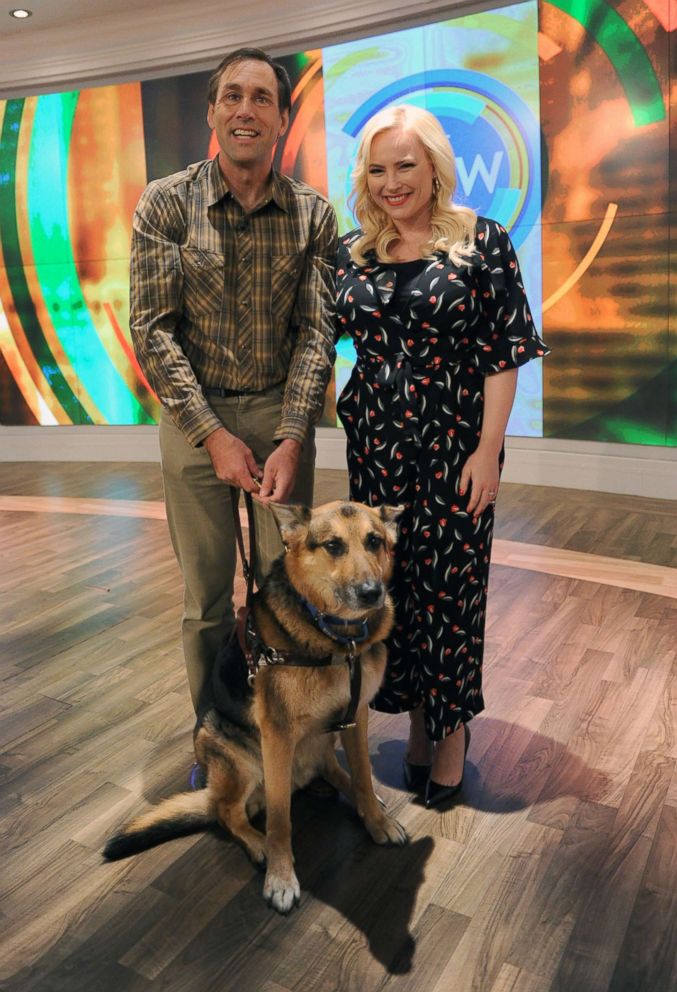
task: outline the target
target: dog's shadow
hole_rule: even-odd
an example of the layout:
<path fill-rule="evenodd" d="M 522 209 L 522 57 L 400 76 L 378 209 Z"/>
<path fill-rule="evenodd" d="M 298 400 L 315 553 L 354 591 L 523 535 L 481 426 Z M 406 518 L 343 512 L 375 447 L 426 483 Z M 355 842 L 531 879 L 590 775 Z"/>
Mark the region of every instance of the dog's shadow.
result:
<path fill-rule="evenodd" d="M 312 926 L 320 932 L 341 935 L 342 925 L 323 907 L 329 907 L 349 924 L 343 933 L 358 954 L 366 953 L 391 974 L 405 974 L 413 970 L 416 945 L 414 912 L 435 842 L 433 836 L 415 836 L 407 847 L 379 847 L 371 841 L 354 811 L 344 800 L 321 800 L 298 792 L 292 800 L 293 845 L 301 891 L 301 906 L 286 920 L 269 911 L 262 900 L 263 875 L 253 870 L 248 879 L 244 853 L 236 852 L 225 834 L 215 831 L 229 851 L 222 871 L 244 872 L 245 887 L 219 919 L 228 932 L 245 902 L 253 931 L 266 930 L 274 941 L 295 930 L 295 919 L 299 921 L 299 949 L 290 955 L 301 968 L 307 966 L 303 935 Z M 608 778 L 571 752 L 562 742 L 511 723 L 484 717 L 473 722 L 463 792 L 457 803 L 459 815 L 466 818 L 474 812 L 508 813 L 531 806 L 542 807 L 537 818 L 566 815 L 566 807 L 578 801 L 602 801 L 609 786 Z M 373 733 L 371 759 L 376 789 L 381 785 L 391 789 L 388 805 L 394 815 L 406 800 L 402 772 L 406 724 L 396 725 L 396 737 Z M 144 791 L 151 802 L 174 791 L 176 771 L 174 749 L 173 774 L 157 774 Z M 435 817 L 446 816 L 446 831 L 454 824 L 455 806 L 445 813 L 433 810 L 421 814 L 430 818 L 430 831 L 435 834 Z M 206 837 L 184 856 L 188 863 L 213 843 L 215 838 Z M 336 956 L 318 953 L 317 970 L 336 969 Z M 360 949 L 353 931 L 363 934 L 366 946 Z M 263 813 L 255 821 L 257 828 L 266 829 Z M 212 850 L 209 860 L 222 861 L 222 855 Z M 169 892 L 174 869 L 168 869 Z M 416 818 L 424 831 L 426 821 Z M 362 960 L 359 967 L 368 967 L 368 961 Z M 472 844 L 472 828 L 466 842 Z"/>
<path fill-rule="evenodd" d="M 300 795 L 293 802 L 293 822 L 303 824 L 294 839 L 294 847 L 297 852 L 296 868 L 302 891 L 302 900 L 310 897 L 331 907 L 366 938 L 369 953 L 391 974 L 407 974 L 412 968 L 416 943 L 411 931 L 411 922 L 419 890 L 425 878 L 426 864 L 434 848 L 434 840 L 426 835 L 403 847 L 379 847 L 369 838 L 357 816 L 348 804 L 342 801 L 319 800 Z"/>

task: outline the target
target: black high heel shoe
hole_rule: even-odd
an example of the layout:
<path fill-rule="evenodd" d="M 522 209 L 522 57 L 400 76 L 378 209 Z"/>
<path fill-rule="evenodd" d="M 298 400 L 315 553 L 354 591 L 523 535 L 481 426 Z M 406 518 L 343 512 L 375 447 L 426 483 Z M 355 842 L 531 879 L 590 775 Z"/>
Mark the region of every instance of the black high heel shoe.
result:
<path fill-rule="evenodd" d="M 408 790 L 417 793 L 423 793 L 429 780 L 432 764 L 421 765 L 412 763 L 405 759 L 403 761 L 403 770 L 404 780 Z"/>
<path fill-rule="evenodd" d="M 464 734 L 465 738 L 464 749 L 464 769 L 460 780 L 457 784 L 450 786 L 440 784 L 436 782 L 430 777 L 427 782 L 425 789 L 424 802 L 425 807 L 429 809 L 442 804 L 458 795 L 461 791 L 463 784 L 465 765 L 465 760 L 470 740 L 470 731 L 468 725 L 464 723 Z"/>

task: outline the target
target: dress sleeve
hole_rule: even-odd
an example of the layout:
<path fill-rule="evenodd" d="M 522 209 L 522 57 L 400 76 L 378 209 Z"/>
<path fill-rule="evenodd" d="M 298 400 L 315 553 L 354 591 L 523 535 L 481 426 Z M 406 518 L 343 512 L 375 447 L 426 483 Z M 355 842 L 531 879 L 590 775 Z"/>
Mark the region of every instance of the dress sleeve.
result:
<path fill-rule="evenodd" d="M 495 221 L 478 219 L 476 240 L 477 252 L 475 264 L 481 307 L 481 316 L 477 334 L 474 361 L 480 372 L 487 375 L 518 367 L 533 359 L 543 357 L 550 352 L 536 330 L 524 288 L 518 261 L 507 231 Z"/>

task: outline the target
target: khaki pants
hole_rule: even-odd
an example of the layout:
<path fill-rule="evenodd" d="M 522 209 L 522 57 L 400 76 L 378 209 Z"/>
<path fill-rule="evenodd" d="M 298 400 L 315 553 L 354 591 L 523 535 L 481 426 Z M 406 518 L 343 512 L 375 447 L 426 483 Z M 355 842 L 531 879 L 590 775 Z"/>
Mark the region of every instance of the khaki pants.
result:
<path fill-rule="evenodd" d="M 195 709 L 221 643 L 234 627 L 233 588 L 237 560 L 229 486 L 216 478 L 206 448 L 190 445 L 167 413 L 163 411 L 160 423 L 160 442 L 167 517 L 173 547 L 182 572 L 185 586 L 182 638 L 190 691 Z M 258 394 L 223 398 L 210 397 L 210 403 L 226 428 L 250 447 L 261 468 L 274 447 L 272 434 L 280 419 L 283 386 L 275 386 Z M 282 549 L 278 529 L 270 510 L 254 503 L 259 567 L 257 577 L 258 583 Z M 315 451 L 313 431 L 303 447 L 295 489 L 289 501 L 312 506 Z"/>

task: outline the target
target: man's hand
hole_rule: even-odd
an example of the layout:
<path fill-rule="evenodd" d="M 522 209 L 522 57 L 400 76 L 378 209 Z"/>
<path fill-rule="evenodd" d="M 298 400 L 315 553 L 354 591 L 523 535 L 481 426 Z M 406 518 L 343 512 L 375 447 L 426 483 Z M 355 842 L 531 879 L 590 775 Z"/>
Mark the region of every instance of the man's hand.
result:
<path fill-rule="evenodd" d="M 250 449 L 238 438 L 223 428 L 219 428 L 206 437 L 203 443 L 210 457 L 216 476 L 225 483 L 238 487 L 248 492 L 257 493 L 259 488 L 258 481 L 261 477 L 261 471 Z"/>
<path fill-rule="evenodd" d="M 269 456 L 264 466 L 263 477 L 258 496 L 263 502 L 285 503 L 293 491 L 301 452 L 301 444 L 293 439 L 284 439 Z"/>

